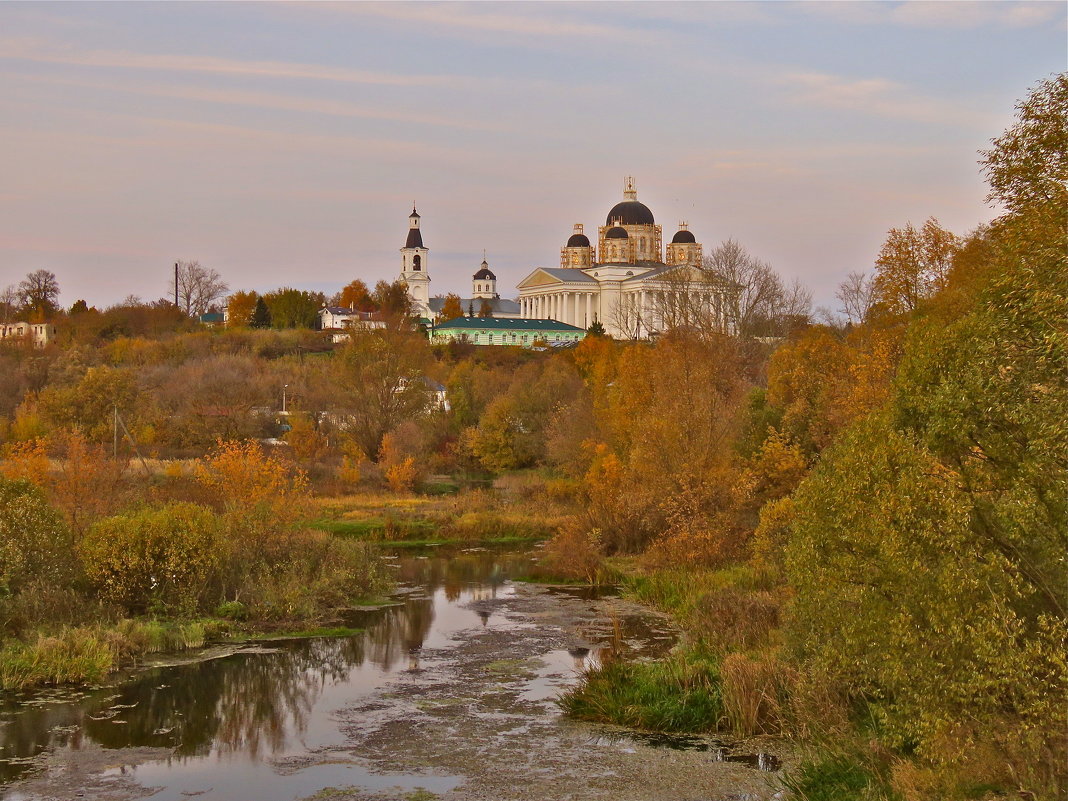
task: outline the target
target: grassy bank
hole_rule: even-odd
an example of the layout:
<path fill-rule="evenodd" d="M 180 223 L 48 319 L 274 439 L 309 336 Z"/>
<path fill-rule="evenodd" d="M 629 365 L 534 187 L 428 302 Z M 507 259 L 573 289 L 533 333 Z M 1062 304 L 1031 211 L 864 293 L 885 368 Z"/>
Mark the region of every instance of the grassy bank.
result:
<path fill-rule="evenodd" d="M 310 527 L 348 539 L 384 543 L 397 547 L 434 545 L 452 542 L 483 542 L 495 544 L 526 543 L 548 539 L 554 535 L 571 510 L 565 505 L 542 496 L 535 481 L 530 483 L 532 488 L 520 493 L 497 490 L 471 489 L 440 495 L 402 495 L 370 492 L 343 496 L 316 499 L 315 518 L 308 523 Z"/>
<path fill-rule="evenodd" d="M 805 801 L 892 801 L 897 798 L 889 781 L 895 760 L 885 749 L 866 747 L 862 705 L 849 707 L 815 676 L 801 674 L 784 654 L 780 619 L 786 598 L 771 576 L 744 565 L 718 570 L 649 569 L 632 559 L 610 559 L 602 570 L 624 588 L 624 595 L 670 614 L 684 630 L 683 642 L 668 657 L 652 662 L 609 662 L 587 673 L 582 683 L 560 699 L 561 708 L 574 718 L 660 732 L 716 734 L 741 738 L 765 734 L 790 738 L 801 744 L 804 755 L 799 766 L 784 775 L 784 784 Z"/>
<path fill-rule="evenodd" d="M 60 629 L 52 634 L 39 634 L 31 641 L 8 641 L 0 650 L 0 690 L 21 690 L 42 685 L 101 682 L 112 671 L 131 664 L 149 654 L 181 651 L 203 646 L 211 626 L 204 621 L 170 622 L 125 620 L 113 625 L 101 624 Z"/>

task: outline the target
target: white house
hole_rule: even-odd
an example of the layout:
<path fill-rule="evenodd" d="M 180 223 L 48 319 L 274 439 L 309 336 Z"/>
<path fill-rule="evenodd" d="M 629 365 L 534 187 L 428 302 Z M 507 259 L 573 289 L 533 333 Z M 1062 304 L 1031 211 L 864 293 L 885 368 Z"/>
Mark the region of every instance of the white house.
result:
<path fill-rule="evenodd" d="M 0 340 L 22 340 L 32 344 L 34 348 L 44 348 L 56 338 L 56 327 L 50 323 L 13 322 L 15 323 L 0 323 Z"/>

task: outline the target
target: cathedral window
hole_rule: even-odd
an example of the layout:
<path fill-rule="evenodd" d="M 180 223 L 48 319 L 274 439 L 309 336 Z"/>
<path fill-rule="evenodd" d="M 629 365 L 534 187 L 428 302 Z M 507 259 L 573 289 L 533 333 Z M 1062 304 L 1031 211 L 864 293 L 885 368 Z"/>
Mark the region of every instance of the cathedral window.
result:
<path fill-rule="evenodd" d="M 421 270 L 421 256 L 417 254 L 413 256 L 413 270 L 417 271 Z"/>

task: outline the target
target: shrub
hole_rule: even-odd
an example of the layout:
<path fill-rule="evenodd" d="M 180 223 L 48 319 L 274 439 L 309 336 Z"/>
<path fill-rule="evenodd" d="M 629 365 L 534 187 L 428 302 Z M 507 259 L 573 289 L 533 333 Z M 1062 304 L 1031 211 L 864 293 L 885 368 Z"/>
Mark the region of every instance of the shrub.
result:
<path fill-rule="evenodd" d="M 35 580 L 54 586 L 61 586 L 73 577 L 76 564 L 73 556 L 71 535 L 60 515 L 47 501 L 42 491 L 26 481 L 0 478 L 0 593 L 17 593 L 28 581 Z"/>
<path fill-rule="evenodd" d="M 209 509 L 188 503 L 174 503 L 159 509 L 150 509 L 105 519 L 94 525 L 83 540 L 80 549 L 88 579 L 103 597 L 120 605 L 133 614 L 150 610 L 192 612 L 199 607 L 226 554 L 218 519 Z"/>
<path fill-rule="evenodd" d="M 600 531 L 596 529 L 588 530 L 576 519 L 565 524 L 547 544 L 543 552 L 543 557 L 546 567 L 555 575 L 568 579 L 578 579 L 592 584 L 596 583 L 604 561 L 604 556 L 600 541 Z"/>

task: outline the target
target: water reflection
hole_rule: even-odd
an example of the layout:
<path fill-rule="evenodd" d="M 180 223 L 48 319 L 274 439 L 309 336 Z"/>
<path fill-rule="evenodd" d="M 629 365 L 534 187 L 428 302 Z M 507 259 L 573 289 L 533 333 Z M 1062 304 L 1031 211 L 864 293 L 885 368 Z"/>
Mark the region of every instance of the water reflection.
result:
<path fill-rule="evenodd" d="M 111 749 L 135 746 L 172 747 L 179 762 L 198 758 L 239 756 L 254 763 L 341 738 L 329 714 L 359 694 L 371 691 L 394 669 L 418 670 L 422 647 L 444 647 L 456 631 L 490 622 L 490 611 L 461 608 L 457 604 L 496 598 L 508 576 L 529 570 L 529 557 L 484 551 L 402 556 L 398 561 L 397 580 L 409 590 L 396 605 L 353 613 L 347 623 L 366 631 L 354 637 L 273 642 L 210 661 L 146 670 L 120 686 L 83 692 L 61 691 L 0 698 L 0 783 L 18 778 L 28 770 L 27 760 L 46 749 L 79 749 L 90 743 Z"/>

